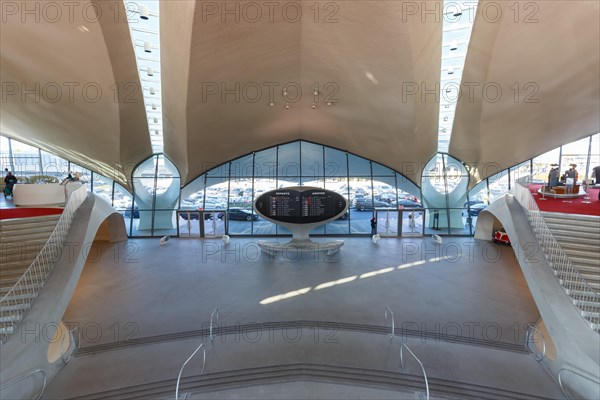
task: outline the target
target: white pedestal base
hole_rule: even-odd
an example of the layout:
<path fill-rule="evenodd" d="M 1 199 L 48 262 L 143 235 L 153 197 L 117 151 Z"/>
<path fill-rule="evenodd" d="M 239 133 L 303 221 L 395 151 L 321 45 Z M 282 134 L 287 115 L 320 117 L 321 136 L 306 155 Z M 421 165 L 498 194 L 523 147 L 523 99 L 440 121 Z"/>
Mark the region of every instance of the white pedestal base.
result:
<path fill-rule="evenodd" d="M 265 252 L 271 255 L 276 255 L 279 253 L 291 251 L 298 252 L 310 251 L 312 252 L 325 251 L 329 256 L 337 253 L 344 244 L 344 240 L 338 240 L 327 242 L 314 242 L 310 240 L 297 240 L 293 239 L 289 242 L 285 243 L 275 242 L 259 241 L 258 246 Z"/>

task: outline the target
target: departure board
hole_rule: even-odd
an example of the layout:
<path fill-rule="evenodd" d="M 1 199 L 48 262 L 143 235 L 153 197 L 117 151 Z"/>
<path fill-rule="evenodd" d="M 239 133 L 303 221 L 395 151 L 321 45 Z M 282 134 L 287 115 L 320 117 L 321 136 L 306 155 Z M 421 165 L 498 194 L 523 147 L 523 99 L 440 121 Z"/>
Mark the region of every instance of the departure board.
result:
<path fill-rule="evenodd" d="M 295 223 L 313 223 L 327 220 L 343 214 L 346 208 L 347 203 L 344 197 L 335 192 L 318 188 L 311 188 L 295 187 L 271 191 L 265 193 L 258 198 L 255 203 L 257 212 L 267 218 L 282 222 Z"/>

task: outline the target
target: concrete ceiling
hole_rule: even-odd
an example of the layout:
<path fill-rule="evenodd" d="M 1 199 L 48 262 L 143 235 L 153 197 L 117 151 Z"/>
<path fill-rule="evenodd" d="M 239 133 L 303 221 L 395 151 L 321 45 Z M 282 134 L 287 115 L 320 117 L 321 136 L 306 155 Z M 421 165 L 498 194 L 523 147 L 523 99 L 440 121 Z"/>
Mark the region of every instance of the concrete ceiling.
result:
<path fill-rule="evenodd" d="M 128 178 L 134 165 L 152 153 L 142 95 L 128 26 L 124 18 L 115 18 L 115 5 L 123 5 L 118 2 L 82 2 L 70 3 L 53 2 L 55 9 L 39 7 L 39 13 L 24 14 L 24 3 L 10 2 L 18 6 L 16 14 L 3 14 L 0 41 L 0 77 L 3 89 L 0 129 L 7 136 L 41 148 L 114 179 L 129 188 Z M 1 10 L 7 10 L 6 1 Z M 126 14 L 122 7 L 120 16 Z M 123 90 L 117 94 L 117 86 Z"/>
<path fill-rule="evenodd" d="M 280 4 L 270 15 L 266 6 L 262 18 L 249 22 L 257 14 L 240 9 L 240 22 L 235 22 L 235 15 L 213 14 L 207 2 L 170 1 L 161 3 L 161 35 L 165 151 L 179 168 L 184 182 L 190 181 L 211 167 L 251 151 L 298 139 L 305 139 L 346 150 L 377 161 L 403 172 L 418 183 L 420 165 L 436 152 L 438 104 L 432 96 L 424 102 L 419 95 L 402 100 L 403 83 L 414 82 L 432 87 L 439 78 L 441 35 L 441 24 L 434 21 L 423 23 L 419 15 L 408 19 L 403 13 L 402 3 L 394 1 L 357 1 L 340 3 L 338 9 L 321 9 L 316 23 L 312 2 L 290 2 L 302 6 L 302 18 L 294 23 L 295 7 L 287 8 L 287 19 Z M 302 89 L 302 95 L 286 109 L 283 88 L 290 84 Z M 239 98 L 234 94 L 224 94 L 223 89 L 235 90 L 239 84 Z M 288 98 L 296 98 L 297 90 L 289 85 Z M 318 96 L 313 96 L 314 82 L 319 84 Z M 323 22 L 332 13 L 336 21 Z M 272 96 L 275 106 L 269 105 Z"/>
<path fill-rule="evenodd" d="M 521 6 L 519 16 L 515 14 L 513 2 L 486 1 L 480 1 L 480 10 L 488 9 L 490 14 L 479 13 L 474 25 L 463 76 L 463 95 L 458 102 L 449 153 L 472 166 L 472 184 L 499 171 L 564 144 L 600 131 L 600 1 L 531 1 L 529 7 Z M 473 96 L 469 96 L 469 89 L 464 86 L 465 82 L 475 83 Z M 497 21 L 495 9 L 501 10 L 501 18 Z M 487 84 L 487 94 L 481 89 Z M 503 92 L 498 96 L 497 87 Z"/>

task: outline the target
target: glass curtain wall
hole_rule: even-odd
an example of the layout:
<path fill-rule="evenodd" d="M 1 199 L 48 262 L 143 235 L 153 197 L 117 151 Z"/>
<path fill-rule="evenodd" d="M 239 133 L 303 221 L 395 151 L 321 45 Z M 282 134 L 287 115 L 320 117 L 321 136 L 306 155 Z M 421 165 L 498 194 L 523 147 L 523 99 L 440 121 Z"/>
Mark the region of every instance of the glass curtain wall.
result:
<path fill-rule="evenodd" d="M 397 209 L 399 204 L 408 204 L 420 208 L 420 191 L 416 185 L 404 176 L 382 165 L 347 152 L 305 141 L 295 141 L 252 153 L 212 169 L 188 184 L 182 190 L 181 208 L 194 209 L 201 207 L 208 211 L 207 204 L 225 208 L 229 211 L 228 233 L 232 235 L 290 235 L 289 231 L 257 216 L 253 209 L 253 201 L 266 191 L 291 186 L 296 186 L 324 188 L 338 192 L 349 201 L 349 212 L 338 219 L 314 230 L 311 234 L 342 235 L 371 233 L 370 220 L 375 215 L 375 209 Z"/>

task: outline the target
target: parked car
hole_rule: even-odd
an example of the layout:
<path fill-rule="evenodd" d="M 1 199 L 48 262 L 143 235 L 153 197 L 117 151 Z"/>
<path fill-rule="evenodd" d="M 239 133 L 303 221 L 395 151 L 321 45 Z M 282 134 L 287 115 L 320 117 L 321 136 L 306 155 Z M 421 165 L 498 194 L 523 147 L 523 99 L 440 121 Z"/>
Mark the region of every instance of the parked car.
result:
<path fill-rule="evenodd" d="M 189 220 L 198 220 L 199 218 L 199 212 L 197 211 L 190 211 L 189 216 Z M 209 212 L 205 212 L 204 215 L 204 220 L 209 220 L 213 219 L 213 213 Z M 181 213 L 180 214 L 181 218 L 185 220 L 188 220 L 188 214 L 187 212 L 183 212 Z"/>
<path fill-rule="evenodd" d="M 507 245 L 511 245 L 510 239 L 509 238 L 503 227 L 501 227 L 501 228 L 496 231 L 495 231 L 493 236 L 492 241 L 496 243 L 502 243 Z"/>
<path fill-rule="evenodd" d="M 366 198 L 362 197 L 358 197 L 354 199 L 354 203 L 353 204 L 354 208 L 360 211 L 370 210 L 374 207 L 382 207 L 387 208 L 391 205 L 387 203 L 382 201 L 376 200 L 371 201 L 371 199 Z"/>
<path fill-rule="evenodd" d="M 258 215 L 252 213 L 252 211 L 243 209 L 232 208 L 228 210 L 228 216 L 229 220 L 234 220 L 247 221 L 258 220 Z M 220 220 L 224 218 L 224 213 L 220 212 L 217 216 Z"/>
<path fill-rule="evenodd" d="M 419 203 L 408 199 L 403 198 L 398 200 L 398 206 L 402 206 L 405 208 L 420 208 L 424 207 Z"/>
<path fill-rule="evenodd" d="M 475 205 L 479 204 L 483 204 L 483 202 L 478 200 L 471 200 L 464 203 L 463 208 L 472 207 Z"/>
<path fill-rule="evenodd" d="M 469 209 L 469 215 L 472 217 L 477 217 L 480 213 L 481 211 L 487 207 L 487 204 L 481 203 L 477 203 L 479 204 L 472 205 Z"/>
<path fill-rule="evenodd" d="M 133 218 L 136 219 L 140 218 L 139 210 L 138 207 L 135 207 L 133 211 Z M 125 210 L 124 215 L 125 218 L 131 218 L 132 215 L 131 208 L 129 208 Z"/>

